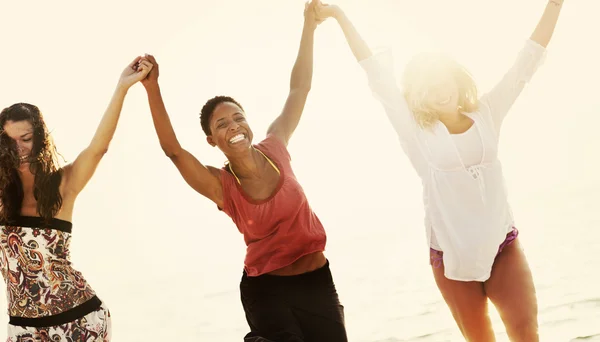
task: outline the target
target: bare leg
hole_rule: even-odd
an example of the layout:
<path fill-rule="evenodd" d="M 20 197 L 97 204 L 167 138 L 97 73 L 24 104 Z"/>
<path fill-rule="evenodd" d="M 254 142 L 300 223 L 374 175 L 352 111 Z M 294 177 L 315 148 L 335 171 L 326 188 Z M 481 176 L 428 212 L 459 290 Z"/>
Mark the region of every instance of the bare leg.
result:
<path fill-rule="evenodd" d="M 497 309 L 505 325 L 510 340 L 516 342 L 535 342 L 539 341 L 537 316 L 538 312 L 536 293 L 531 272 L 518 237 L 513 243 L 505 247 L 495 260 L 490 279 L 484 283 L 485 292 Z"/>
<path fill-rule="evenodd" d="M 443 263 L 438 263 L 436 268 L 432 266 L 433 273 L 436 283 L 455 320 L 463 335 L 467 341 L 486 342 L 494 342 L 495 338 L 487 308 L 488 304 L 487 297 L 485 293 L 483 283 L 479 282 L 464 282 L 447 279 L 444 275 L 444 268 Z"/>

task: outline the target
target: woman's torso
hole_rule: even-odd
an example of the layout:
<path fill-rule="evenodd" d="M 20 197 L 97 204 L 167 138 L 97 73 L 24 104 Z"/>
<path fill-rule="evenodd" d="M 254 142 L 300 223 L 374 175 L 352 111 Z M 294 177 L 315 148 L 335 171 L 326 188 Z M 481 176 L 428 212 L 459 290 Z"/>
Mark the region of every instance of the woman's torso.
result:
<path fill-rule="evenodd" d="M 2 254 L 0 260 L 0 268 L 7 286 L 8 312 L 10 316 L 34 318 L 55 315 L 75 307 L 92 298 L 95 294 L 81 274 L 71 266 L 69 251 L 72 227 L 71 222 L 55 219 L 46 224 L 40 217 L 33 217 L 21 216 L 11 223 L 4 223 L 0 225 L 0 247 Z"/>
<path fill-rule="evenodd" d="M 71 222 L 72 220 L 74 205 L 76 199 L 76 195 L 67 190 L 67 178 L 69 175 L 69 166 L 58 171 L 62 174 L 59 190 L 62 200 L 62 204 L 58 212 L 53 218 Z M 37 202 L 34 196 L 33 190 L 34 186 L 34 175 L 29 172 L 23 172 L 21 177 L 24 195 L 20 215 L 23 216 L 39 216 L 37 209 Z M 23 166 L 22 170 L 28 169 Z"/>
<path fill-rule="evenodd" d="M 287 150 L 284 145 L 273 136 L 269 136 L 255 147 L 265 157 L 265 161 L 271 161 L 273 165 L 267 165 L 263 181 L 265 185 L 238 183 L 235 176 L 226 168 L 221 171 L 221 179 L 224 190 L 224 210 L 232 219 L 244 237 L 247 247 L 245 269 L 249 276 L 257 276 L 262 274 L 289 275 L 299 274 L 314 270 L 325 264 L 325 258 L 323 254 L 326 238 L 322 224 L 312 210 L 301 187 L 292 171 Z"/>
<path fill-rule="evenodd" d="M 498 159 L 497 135 L 481 113 L 476 112 L 467 114 L 473 119 L 473 126 L 459 134 L 451 134 L 449 129 L 441 123 L 431 131 L 417 131 L 414 144 L 421 150 L 420 156 L 427 167 L 422 168 L 420 174 L 424 188 L 425 220 L 430 247 L 444 252 L 445 263 L 448 275 L 458 280 L 484 279 L 488 276 L 497 248 L 510 228 L 514 225 L 512 214 L 508 203 L 501 163 Z"/>
<path fill-rule="evenodd" d="M 0 222 L 0 268 L 7 287 L 8 310 L 9 316 L 33 318 L 55 315 L 73 308 L 94 297 L 95 293 L 80 273 L 71 266 L 70 255 L 70 246 L 72 225 L 71 221 L 75 197 L 65 191 L 65 176 L 61 180 L 59 191 L 63 200 L 61 208 L 55 217 L 47 223 L 37 213 L 37 202 L 33 195 L 33 174 L 23 174 L 22 181 L 24 193 L 20 215 L 9 222 Z"/>

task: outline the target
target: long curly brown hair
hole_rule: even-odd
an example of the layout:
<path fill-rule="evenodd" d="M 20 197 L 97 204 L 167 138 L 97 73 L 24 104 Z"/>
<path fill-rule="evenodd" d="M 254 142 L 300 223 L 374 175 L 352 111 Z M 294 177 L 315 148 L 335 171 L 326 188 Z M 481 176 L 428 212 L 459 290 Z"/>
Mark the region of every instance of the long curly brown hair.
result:
<path fill-rule="evenodd" d="M 46 126 L 41 112 L 38 107 L 25 103 L 18 103 L 4 109 L 0 114 L 0 203 L 3 207 L 0 211 L 0 221 L 10 223 L 20 216 L 24 196 L 23 185 L 19 176 L 18 169 L 21 162 L 15 141 L 6 134 L 4 127 L 7 121 L 27 121 L 33 126 L 33 147 L 29 159 L 29 168 L 34 176 L 34 186 L 33 195 L 37 202 L 37 213 L 48 222 L 58 213 L 62 206 L 62 197 L 59 190 L 63 172 L 58 163 L 58 154 Z"/>

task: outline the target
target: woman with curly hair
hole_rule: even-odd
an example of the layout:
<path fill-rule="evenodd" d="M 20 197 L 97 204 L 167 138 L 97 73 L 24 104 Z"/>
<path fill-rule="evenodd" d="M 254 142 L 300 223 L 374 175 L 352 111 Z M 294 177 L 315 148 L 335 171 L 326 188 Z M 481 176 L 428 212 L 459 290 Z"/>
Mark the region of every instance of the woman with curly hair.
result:
<path fill-rule="evenodd" d="M 4 109 L 0 114 L 0 268 L 7 287 L 9 321 L 7 341 L 110 341 L 110 312 L 80 273 L 71 266 L 69 251 L 74 203 L 77 197 L 91 178 L 102 157 L 106 153 L 115 131 L 125 97 L 129 88 L 148 74 L 153 65 L 148 61 L 138 57 L 123 71 L 112 99 L 89 146 L 81 152 L 74 162 L 63 167 L 59 166 L 56 151 L 40 110 L 36 106 L 25 103 L 18 103 Z"/>

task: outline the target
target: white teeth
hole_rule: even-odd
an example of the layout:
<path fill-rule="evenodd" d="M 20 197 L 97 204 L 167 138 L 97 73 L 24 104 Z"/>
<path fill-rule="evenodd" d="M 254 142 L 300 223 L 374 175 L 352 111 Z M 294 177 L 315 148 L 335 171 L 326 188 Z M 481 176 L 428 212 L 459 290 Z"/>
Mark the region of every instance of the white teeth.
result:
<path fill-rule="evenodd" d="M 244 135 L 243 134 L 239 134 L 237 135 L 236 135 L 229 140 L 231 144 L 232 143 L 236 143 L 244 139 Z"/>

